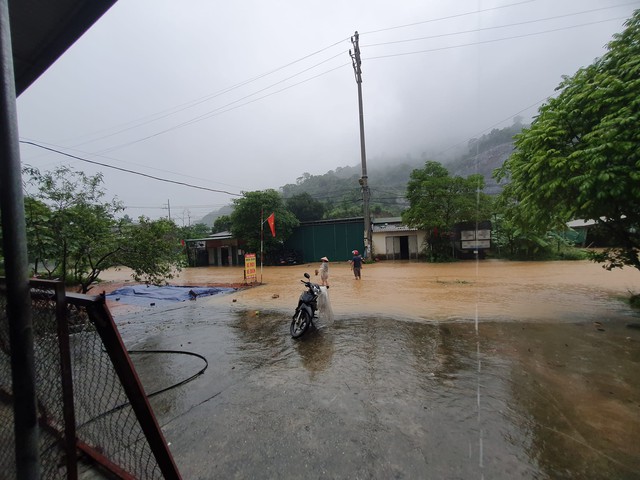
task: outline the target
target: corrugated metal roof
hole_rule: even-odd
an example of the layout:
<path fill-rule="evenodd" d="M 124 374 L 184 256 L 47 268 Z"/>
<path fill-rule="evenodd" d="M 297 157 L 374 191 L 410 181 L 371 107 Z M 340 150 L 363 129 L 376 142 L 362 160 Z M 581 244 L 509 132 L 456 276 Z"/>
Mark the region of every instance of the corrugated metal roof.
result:
<path fill-rule="evenodd" d="M 418 231 L 418 228 L 409 227 L 400 223 L 386 223 L 384 224 L 373 224 L 372 229 L 373 233 L 382 232 L 395 232 L 414 231 Z"/>
<path fill-rule="evenodd" d="M 233 233 L 226 231 L 222 231 L 224 232 L 219 232 L 208 236 L 206 237 L 194 239 L 185 239 L 186 242 L 204 241 L 209 240 L 223 240 L 235 238 L 232 234 Z"/>
<path fill-rule="evenodd" d="M 575 220 L 571 221 L 566 224 L 569 228 L 575 228 L 586 227 L 596 225 L 596 221 L 591 219 L 587 220 L 583 219 L 578 219 L 580 220 Z"/>
<path fill-rule="evenodd" d="M 356 223 L 363 222 L 365 217 L 351 217 L 349 218 L 331 219 L 325 220 L 321 220 L 300 222 L 300 226 L 307 226 L 329 224 L 335 224 Z"/>
<path fill-rule="evenodd" d="M 382 217 L 378 218 L 374 218 L 372 219 L 372 223 L 373 225 L 378 224 L 382 224 L 401 223 L 402 221 L 401 217 Z"/>

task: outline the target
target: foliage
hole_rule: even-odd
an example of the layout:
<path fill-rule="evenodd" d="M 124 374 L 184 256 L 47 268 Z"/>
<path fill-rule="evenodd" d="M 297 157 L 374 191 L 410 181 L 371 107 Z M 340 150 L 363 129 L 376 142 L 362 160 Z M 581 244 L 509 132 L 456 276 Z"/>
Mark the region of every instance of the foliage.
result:
<path fill-rule="evenodd" d="M 105 269 L 121 265 L 133 268 L 137 278 L 144 278 L 150 281 L 158 281 L 167 271 L 166 265 L 171 262 L 174 266 L 179 263 L 180 251 L 173 251 L 174 255 L 169 258 L 166 253 L 168 239 L 158 227 L 162 221 L 133 224 L 130 218 L 116 219 L 116 214 L 123 209 L 119 201 L 105 201 L 101 174 L 90 176 L 63 165 L 51 172 L 42 173 L 34 168 L 26 167 L 24 171 L 28 193 L 25 198 L 25 214 L 29 257 L 36 275 L 41 273 L 48 278 L 60 277 L 66 282 L 80 285 L 81 291 L 85 294 Z M 145 224 L 151 224 L 157 237 L 144 238 Z M 175 241 L 171 245 L 175 250 Z"/>
<path fill-rule="evenodd" d="M 286 199 L 286 206 L 296 217 L 300 222 L 318 220 L 322 219 L 325 211 L 325 207 L 323 203 L 314 199 L 308 192 L 303 192 Z"/>
<path fill-rule="evenodd" d="M 353 167 L 343 167 L 322 175 L 313 175 L 306 173 L 297 179 L 297 184 L 287 184 L 280 189 L 286 199 L 303 194 L 307 194 L 315 200 L 321 202 L 324 206 L 323 219 L 357 217 L 363 215 L 363 207 L 361 187 L 359 183 L 361 172 L 359 168 Z M 392 166 L 375 168 L 369 177 L 370 197 L 370 209 L 376 216 L 399 216 L 401 212 L 407 205 L 404 193 L 409 175 L 414 166 L 404 163 L 393 162 Z"/>
<path fill-rule="evenodd" d="M 471 175 L 466 178 L 450 176 L 446 168 L 436 161 L 426 161 L 423 169 L 416 169 L 411 173 L 411 177 L 407 187 L 407 198 L 411 205 L 402 215 L 403 222 L 409 226 L 427 230 L 427 254 L 429 259 L 437 261 L 445 260 L 450 256 L 451 246 L 451 233 L 456 223 L 471 221 L 481 221 L 490 218 L 491 199 L 480 191 L 484 186 L 484 178 L 479 175 Z"/>
<path fill-rule="evenodd" d="M 557 89 L 561 93 L 540 108 L 539 114 L 530 127 L 516 137 L 516 150 L 501 169 L 496 170 L 496 178 L 509 180 L 502 194 L 505 201 L 511 202 L 518 213 L 517 222 L 521 229 L 555 230 L 571 219 L 592 219 L 602 226 L 618 246 L 592 255 L 594 261 L 601 262 L 609 269 L 630 265 L 640 270 L 640 234 L 638 230 L 640 223 L 640 81 L 640 9 L 626 23 L 626 29 L 609 43 L 607 53 L 592 64 L 579 70 L 571 77 L 565 77 Z"/>
<path fill-rule="evenodd" d="M 82 172 L 73 170 L 69 167 L 62 166 L 51 172 L 42 173 L 37 169 L 26 167 L 24 171 L 28 177 L 27 185 L 36 191 L 25 199 L 25 215 L 27 230 L 29 255 L 36 275 L 41 267 L 49 279 L 57 275 L 65 279 L 80 284 L 83 292 L 87 291 L 90 284 L 96 280 L 100 271 L 115 265 L 118 245 L 114 238 L 114 232 L 117 226 L 115 214 L 123 208 L 118 201 L 103 201 L 104 192 L 101 188 L 102 175 L 88 176 Z"/>
<path fill-rule="evenodd" d="M 281 194 L 287 200 L 297 195 L 306 194 L 324 205 L 324 219 L 359 217 L 363 215 L 361 187 L 359 181 L 362 167 L 358 166 L 340 167 L 320 175 L 315 175 L 305 172 L 293 183 L 280 187 Z M 407 183 L 413 170 L 417 167 L 421 166 L 422 162 L 408 155 L 402 158 L 394 157 L 376 160 L 368 169 L 368 184 L 370 188 L 370 211 L 374 217 L 398 217 L 409 205 L 405 195 Z M 471 172 L 484 174 L 485 179 L 485 192 L 491 189 L 497 193 L 501 188 L 494 183 L 491 176 L 494 169 L 502 164 L 512 150 L 513 136 L 522 130 L 522 123 L 516 118 L 512 126 L 501 129 L 495 129 L 479 138 L 469 141 L 469 151 L 461 157 L 444 164 L 451 175 L 467 176 Z M 213 223 L 214 218 L 230 213 L 230 207 L 223 208 L 206 216 L 202 221 Z M 214 228 L 215 232 L 230 230 L 226 227 Z M 421 158 L 427 158 L 424 153 Z M 494 149 L 497 145 L 502 148 Z"/>
<path fill-rule="evenodd" d="M 552 232 L 538 232 L 530 230 L 521 230 L 509 215 L 496 214 L 493 218 L 492 225 L 492 241 L 494 256 L 516 260 L 582 260 L 587 258 L 587 253 L 583 250 L 575 247 L 564 235 Z"/>
<path fill-rule="evenodd" d="M 230 215 L 222 215 L 215 219 L 212 230 L 213 233 L 218 233 L 227 231 L 231 231 L 231 226 L 232 224 Z"/>
<path fill-rule="evenodd" d="M 298 219 L 287 209 L 281 196 L 277 191 L 270 189 L 263 191 L 245 192 L 241 198 L 233 200 L 235 208 L 230 216 L 231 222 L 231 231 L 235 238 L 244 240 L 247 251 L 259 254 L 261 245 L 261 233 L 263 240 L 263 251 L 266 258 L 272 253 L 279 252 L 282 248 L 283 243 L 291 234 L 294 228 L 299 225 Z M 276 237 L 272 236 L 267 219 L 273 212 L 275 217 L 275 227 Z"/>
<path fill-rule="evenodd" d="M 206 237 L 211 234 L 211 228 L 203 223 L 196 223 L 196 224 L 185 226 L 179 228 L 181 237 L 183 240 L 190 239 L 197 239 Z"/>
<path fill-rule="evenodd" d="M 123 225 L 121 233 L 121 249 L 118 256 L 121 265 L 127 266 L 133 270 L 133 276 L 136 281 L 142 281 L 148 284 L 160 284 L 174 277 L 175 272 L 180 270 L 185 260 L 181 243 L 181 230 L 173 221 L 165 218 L 153 221 L 141 215 L 136 224 Z"/>
<path fill-rule="evenodd" d="M 342 197 L 340 200 L 328 202 L 327 207 L 326 218 L 332 219 L 333 218 L 344 218 L 363 217 L 363 203 L 361 191 L 353 189 Z"/>
<path fill-rule="evenodd" d="M 513 143 L 515 136 L 520 133 L 523 127 L 520 117 L 516 117 L 512 126 L 501 129 L 494 128 L 490 133 L 482 135 L 480 138 L 474 138 L 468 141 L 469 155 L 474 155 L 488 151 L 490 149 L 502 144 Z"/>

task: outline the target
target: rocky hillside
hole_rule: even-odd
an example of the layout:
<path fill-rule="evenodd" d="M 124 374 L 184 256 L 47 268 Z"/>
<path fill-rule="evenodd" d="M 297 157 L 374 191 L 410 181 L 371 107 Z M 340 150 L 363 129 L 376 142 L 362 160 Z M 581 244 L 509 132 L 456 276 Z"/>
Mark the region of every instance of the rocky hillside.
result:
<path fill-rule="evenodd" d="M 484 192 L 492 195 L 500 193 L 502 188 L 493 177 L 494 170 L 502 166 L 505 160 L 510 156 L 513 151 L 513 142 L 507 143 L 495 146 L 474 156 L 465 158 L 455 162 L 445 165 L 452 176 L 458 176 L 465 177 L 477 173 L 482 175 L 485 179 L 485 188 Z"/>
<path fill-rule="evenodd" d="M 467 154 L 455 160 L 443 164 L 452 176 L 466 177 L 477 173 L 483 175 L 485 182 L 484 192 L 491 195 L 499 194 L 502 188 L 493 177 L 494 170 L 502 166 L 513 151 L 513 136 L 522 130 L 523 125 L 518 122 L 511 126 L 500 130 L 495 129 L 482 137 L 469 141 Z M 359 196 L 360 165 L 345 167 L 339 167 L 322 175 L 303 174 L 295 184 L 283 185 L 280 189 L 285 199 L 304 192 L 319 200 L 340 203 L 340 199 L 353 201 L 354 195 Z M 405 189 L 412 171 L 423 167 L 424 162 L 420 160 L 404 158 L 400 159 L 390 159 L 386 162 L 379 161 L 377 166 L 371 166 L 368 170 L 369 184 L 372 194 L 372 202 L 387 202 L 396 212 L 406 208 Z M 200 222 L 212 226 L 217 217 L 231 213 L 231 206 L 226 206 L 219 210 L 208 214 Z M 436 157 L 428 159 L 439 161 Z"/>

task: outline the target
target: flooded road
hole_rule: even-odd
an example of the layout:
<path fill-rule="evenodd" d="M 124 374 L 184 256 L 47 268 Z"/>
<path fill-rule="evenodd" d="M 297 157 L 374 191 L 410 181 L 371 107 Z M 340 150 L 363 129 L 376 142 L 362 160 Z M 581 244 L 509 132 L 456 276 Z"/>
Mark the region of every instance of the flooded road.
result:
<path fill-rule="evenodd" d="M 338 315 L 382 314 L 396 318 L 423 319 L 429 321 L 482 319 L 506 321 L 566 321 L 605 320 L 612 315 L 629 315 L 625 301 L 630 292 L 640 293 L 640 272 L 630 268 L 607 272 L 600 265 L 584 261 L 538 262 L 510 262 L 494 260 L 469 261 L 446 264 L 430 264 L 410 262 L 382 262 L 364 267 L 361 281 L 355 281 L 347 263 L 330 263 L 330 297 L 334 312 Z M 270 310 L 289 310 L 294 307 L 301 288 L 300 280 L 305 272 L 312 274 L 317 265 L 308 264 L 299 266 L 271 267 L 258 268 L 258 282 L 262 277 L 262 286 L 243 291 L 234 297 L 238 305 L 251 309 Z M 178 285 L 238 284 L 243 282 L 243 269 L 238 267 L 202 267 L 185 269 L 170 283 Z M 107 271 L 101 276 L 108 290 L 109 283 L 126 280 L 128 271 Z"/>
<path fill-rule="evenodd" d="M 640 330 L 632 328 L 640 319 L 622 300 L 640 279 L 635 271 L 608 272 L 588 262 L 550 262 L 538 263 L 472 262 L 446 265 L 388 263 L 364 266 L 362 281 L 354 280 L 346 264 L 330 266 L 330 296 L 335 319 L 319 319 L 320 328 L 296 342 L 288 336 L 288 320 L 302 287 L 298 281 L 304 271 L 313 272 L 313 266 L 264 268 L 263 286 L 159 309 L 149 308 L 133 310 L 114 305 L 113 312 L 127 345 L 138 350 L 166 349 L 195 352 L 206 357 L 209 367 L 193 381 L 152 398 L 154 408 L 184 478 L 506 478 L 640 478 L 640 380 Z M 132 355 L 148 393 L 181 381 L 202 369 L 202 360 L 191 355 Z M 187 285 L 237 282 L 238 269 L 203 269 L 183 271 L 180 281 Z"/>

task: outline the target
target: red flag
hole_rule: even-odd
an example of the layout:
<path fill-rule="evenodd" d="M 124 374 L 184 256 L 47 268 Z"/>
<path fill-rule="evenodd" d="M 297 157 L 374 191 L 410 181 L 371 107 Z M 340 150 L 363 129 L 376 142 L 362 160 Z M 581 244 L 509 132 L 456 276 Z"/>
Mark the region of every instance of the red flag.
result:
<path fill-rule="evenodd" d="M 273 238 L 274 237 L 276 236 L 275 229 L 275 213 L 272 213 L 267 219 Z"/>

